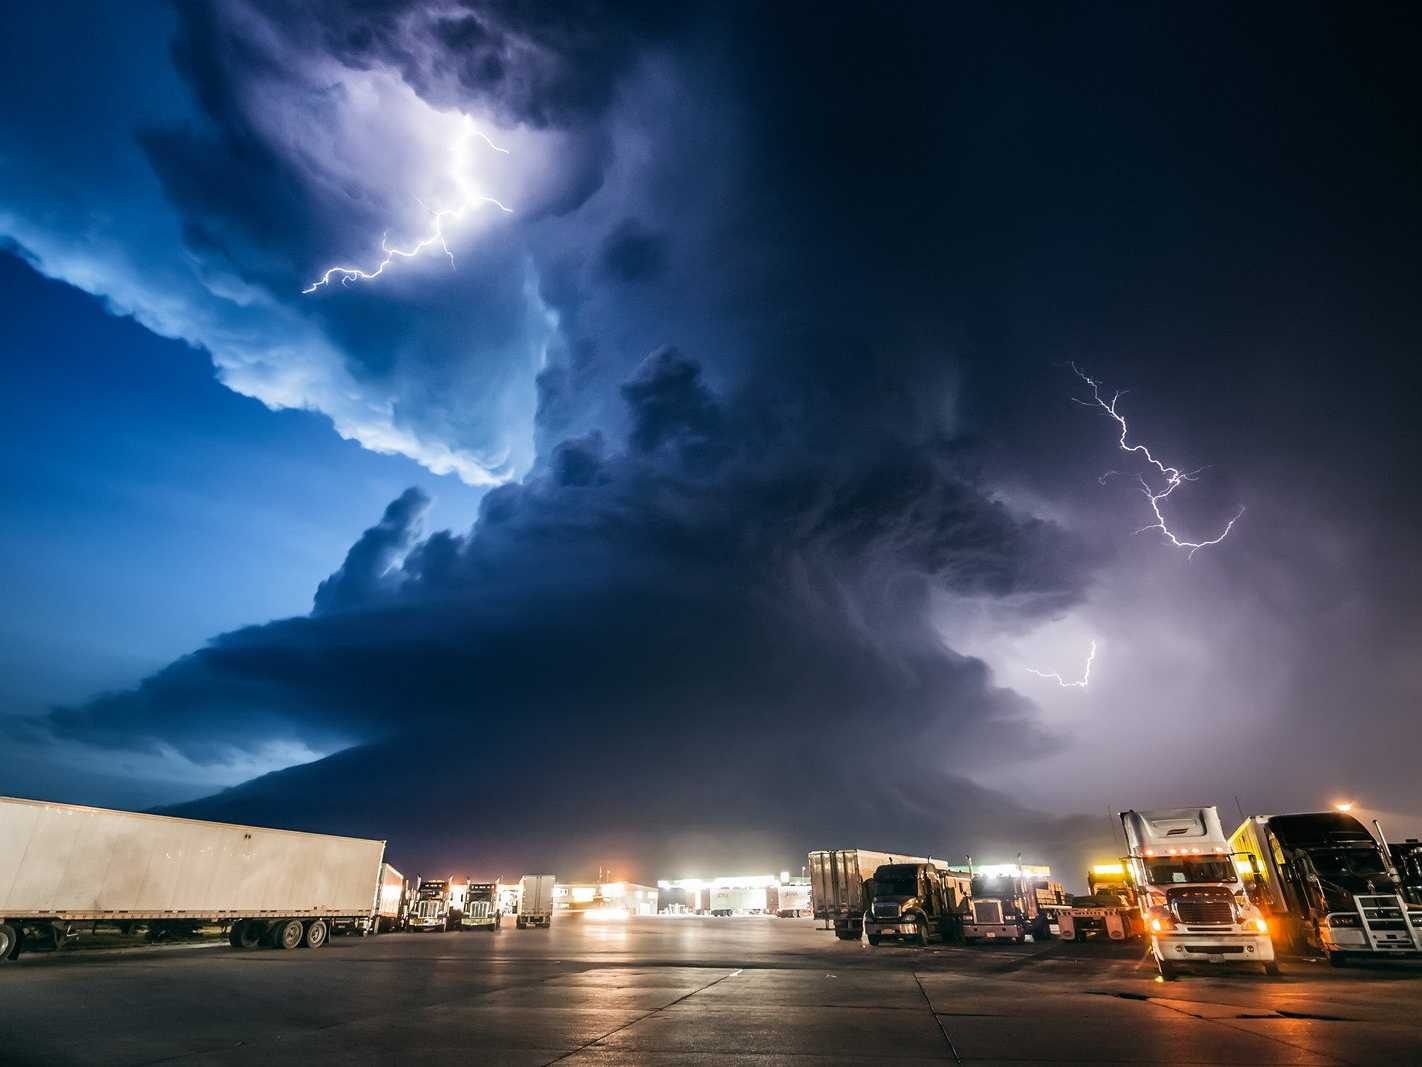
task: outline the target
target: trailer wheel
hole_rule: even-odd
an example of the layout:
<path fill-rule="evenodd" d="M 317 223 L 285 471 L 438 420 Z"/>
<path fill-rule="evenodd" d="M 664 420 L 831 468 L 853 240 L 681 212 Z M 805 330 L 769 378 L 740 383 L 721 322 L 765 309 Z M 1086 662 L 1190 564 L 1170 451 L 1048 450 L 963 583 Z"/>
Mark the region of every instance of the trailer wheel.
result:
<path fill-rule="evenodd" d="M 319 948 L 328 942 L 329 927 L 324 920 L 316 919 L 305 925 L 303 943 L 306 948 Z"/>
<path fill-rule="evenodd" d="M 273 947 L 284 950 L 291 950 L 297 948 L 302 942 L 306 931 L 301 921 L 297 919 L 279 920 L 275 927 L 272 939 Z"/>
<path fill-rule="evenodd" d="M 0 923 L 0 964 L 13 960 L 19 955 L 21 938 L 19 928 L 8 923 Z"/>

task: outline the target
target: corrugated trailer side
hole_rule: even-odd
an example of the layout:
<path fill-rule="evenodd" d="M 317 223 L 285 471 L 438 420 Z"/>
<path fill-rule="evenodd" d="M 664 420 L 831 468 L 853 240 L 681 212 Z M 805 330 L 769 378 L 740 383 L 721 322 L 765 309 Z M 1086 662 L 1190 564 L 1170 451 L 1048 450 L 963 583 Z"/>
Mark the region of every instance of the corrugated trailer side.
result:
<path fill-rule="evenodd" d="M 12 928 L 78 921 L 139 922 L 147 925 L 234 921 L 233 944 L 253 942 L 276 930 L 280 920 L 301 925 L 280 931 L 283 947 L 296 947 L 286 942 L 321 944 L 333 925 L 368 923 L 376 907 L 384 842 L 95 808 L 0 797 L 0 925 Z"/>

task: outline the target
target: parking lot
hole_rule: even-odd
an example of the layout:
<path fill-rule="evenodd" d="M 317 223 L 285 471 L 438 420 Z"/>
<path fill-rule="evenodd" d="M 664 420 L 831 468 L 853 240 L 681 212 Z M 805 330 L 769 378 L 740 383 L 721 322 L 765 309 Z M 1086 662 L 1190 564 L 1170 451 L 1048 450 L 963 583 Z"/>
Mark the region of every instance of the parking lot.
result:
<path fill-rule="evenodd" d="M 439 1059 L 484 1064 L 633 1064 L 1066 1063 L 1372 1064 L 1422 1062 L 1422 962 L 1333 969 L 1317 962 L 1286 962 L 1283 977 L 1209 970 L 1169 983 L 1158 982 L 1136 946 L 1060 943 L 919 949 L 838 941 L 810 920 L 679 918 L 592 919 L 558 916 L 552 930 L 389 935 L 336 939 L 320 950 L 242 951 L 203 945 L 26 957 L 0 970 L 0 1062 L 28 1064 L 274 1064 L 415 1062 Z"/>

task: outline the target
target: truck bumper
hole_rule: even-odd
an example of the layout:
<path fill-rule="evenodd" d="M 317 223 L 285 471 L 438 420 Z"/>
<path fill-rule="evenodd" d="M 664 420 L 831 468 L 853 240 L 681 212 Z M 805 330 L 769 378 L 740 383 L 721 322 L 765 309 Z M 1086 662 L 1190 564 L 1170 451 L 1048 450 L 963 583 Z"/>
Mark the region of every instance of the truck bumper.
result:
<path fill-rule="evenodd" d="M 1330 952 L 1350 952 L 1383 955 L 1414 955 L 1420 950 L 1411 931 L 1365 931 L 1360 928 L 1339 928 L 1321 927 L 1320 932 L 1324 950 Z M 1373 942 L 1368 942 L 1370 932 Z"/>
<path fill-rule="evenodd" d="M 864 931 L 868 935 L 891 938 L 908 938 L 917 936 L 918 929 L 916 924 L 911 922 L 883 922 L 869 921 L 864 924 Z"/>
<path fill-rule="evenodd" d="M 1158 960 L 1175 963 L 1202 962 L 1224 963 L 1235 962 L 1259 963 L 1274 961 L 1275 955 L 1271 938 L 1266 934 L 1157 934 L 1152 937 L 1153 952 Z"/>
<path fill-rule="evenodd" d="M 963 936 L 965 940 L 1004 940 L 1019 941 L 1023 939 L 1025 932 L 1021 926 L 1014 924 L 979 924 L 969 923 L 963 925 Z"/>

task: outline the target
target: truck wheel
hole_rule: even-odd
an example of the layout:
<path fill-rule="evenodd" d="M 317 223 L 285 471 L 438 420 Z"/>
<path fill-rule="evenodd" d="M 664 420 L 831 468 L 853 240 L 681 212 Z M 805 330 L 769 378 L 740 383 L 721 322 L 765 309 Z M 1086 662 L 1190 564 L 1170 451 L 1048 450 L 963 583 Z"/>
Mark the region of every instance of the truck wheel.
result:
<path fill-rule="evenodd" d="M 1272 977 L 1278 977 L 1281 973 L 1280 965 L 1276 961 L 1267 962 L 1262 965 L 1265 974 Z"/>
<path fill-rule="evenodd" d="M 272 940 L 273 947 L 284 950 L 291 950 L 296 948 L 302 943 L 305 932 L 302 922 L 296 919 L 279 920 L 275 927 Z"/>
<path fill-rule="evenodd" d="M 1338 967 L 1346 966 L 1348 961 L 1345 953 L 1329 951 L 1327 954 L 1328 961 L 1331 966 Z"/>
<path fill-rule="evenodd" d="M 1172 981 L 1176 979 L 1179 973 L 1176 964 L 1171 961 L 1161 960 L 1158 963 L 1159 974 L 1165 981 Z"/>
<path fill-rule="evenodd" d="M 923 919 L 919 919 L 916 924 L 915 943 L 921 948 L 927 948 L 929 945 L 929 933 L 927 925 Z"/>
<path fill-rule="evenodd" d="M 19 955 L 20 943 L 20 932 L 17 927 L 7 923 L 0 923 L 0 964 L 13 960 Z"/>
<path fill-rule="evenodd" d="M 309 948 L 319 948 L 328 942 L 329 928 L 324 920 L 317 919 L 312 921 L 305 926 L 303 944 Z"/>
<path fill-rule="evenodd" d="M 234 948 L 247 949 L 252 949 L 258 946 L 265 928 L 262 923 L 250 920 L 236 920 L 229 929 L 229 942 Z"/>
<path fill-rule="evenodd" d="M 867 939 L 869 944 L 876 947 L 880 945 L 882 940 L 881 935 L 875 934 L 868 934 Z"/>
<path fill-rule="evenodd" d="M 1081 942 L 1085 942 L 1087 938 L 1086 932 L 1083 930 L 1078 930 L 1073 933 L 1072 941 Z"/>
<path fill-rule="evenodd" d="M 836 929 L 835 933 L 837 938 L 843 940 L 857 940 L 859 935 L 853 931 L 848 929 Z"/>

